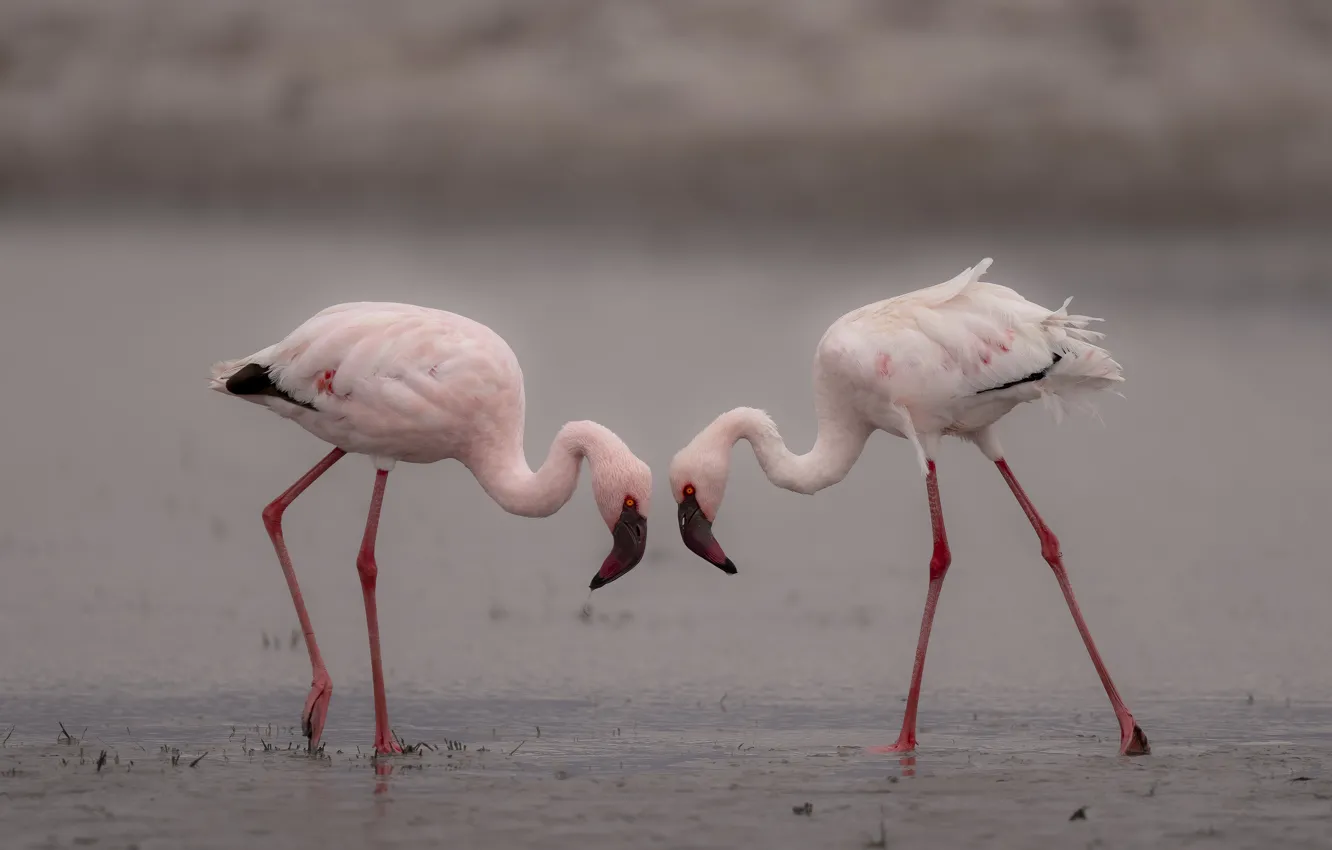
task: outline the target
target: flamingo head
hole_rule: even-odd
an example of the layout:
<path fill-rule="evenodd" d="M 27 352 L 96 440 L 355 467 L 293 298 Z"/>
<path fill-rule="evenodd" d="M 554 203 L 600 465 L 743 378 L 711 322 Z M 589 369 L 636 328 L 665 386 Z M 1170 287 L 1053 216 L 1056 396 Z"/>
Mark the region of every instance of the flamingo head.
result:
<path fill-rule="evenodd" d="M 712 529 L 724 495 L 729 471 L 729 447 L 697 439 L 676 454 L 670 468 L 670 482 L 673 496 L 678 506 L 678 517 L 680 532 L 684 543 L 689 550 L 728 574 L 737 574 L 737 569 L 715 538 Z"/>
<path fill-rule="evenodd" d="M 651 495 L 652 478 L 650 468 L 626 449 L 623 455 L 594 468 L 593 481 L 593 492 L 599 509 L 612 534 L 613 542 L 611 551 L 590 583 L 590 590 L 598 589 L 626 574 L 642 560 L 646 545 L 646 527 Z"/>

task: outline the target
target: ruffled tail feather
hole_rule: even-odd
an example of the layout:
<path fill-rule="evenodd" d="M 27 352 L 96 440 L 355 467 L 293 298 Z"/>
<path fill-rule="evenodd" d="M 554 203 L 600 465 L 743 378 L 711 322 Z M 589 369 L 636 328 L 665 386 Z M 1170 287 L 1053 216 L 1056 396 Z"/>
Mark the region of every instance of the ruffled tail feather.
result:
<path fill-rule="evenodd" d="M 220 392 L 229 394 L 225 382 L 240 368 L 248 362 L 248 357 L 236 360 L 220 361 L 212 365 L 209 385 L 209 389 Z"/>

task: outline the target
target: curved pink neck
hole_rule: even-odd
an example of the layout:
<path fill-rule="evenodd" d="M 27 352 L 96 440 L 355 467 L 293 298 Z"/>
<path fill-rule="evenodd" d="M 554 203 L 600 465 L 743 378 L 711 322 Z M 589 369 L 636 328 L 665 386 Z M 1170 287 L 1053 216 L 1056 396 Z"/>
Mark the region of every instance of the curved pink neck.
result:
<path fill-rule="evenodd" d="M 711 427 L 718 432 L 727 451 L 740 439 L 746 439 L 753 448 L 760 465 L 770 482 L 779 487 L 804 494 L 811 494 L 840 482 L 849 473 L 862 451 L 871 431 L 841 418 L 820 413 L 818 433 L 812 450 L 802 455 L 796 455 L 789 450 L 771 418 L 761 411 L 751 408 L 736 408 L 718 418 Z"/>
<path fill-rule="evenodd" d="M 542 465 L 533 473 L 524 456 L 522 431 L 511 439 L 486 447 L 467 465 L 483 488 L 506 512 L 523 517 L 543 517 L 552 515 L 567 503 L 576 488 L 582 459 L 587 458 L 595 476 L 597 468 L 622 441 L 606 428 L 594 422 L 568 422 L 557 434 Z"/>

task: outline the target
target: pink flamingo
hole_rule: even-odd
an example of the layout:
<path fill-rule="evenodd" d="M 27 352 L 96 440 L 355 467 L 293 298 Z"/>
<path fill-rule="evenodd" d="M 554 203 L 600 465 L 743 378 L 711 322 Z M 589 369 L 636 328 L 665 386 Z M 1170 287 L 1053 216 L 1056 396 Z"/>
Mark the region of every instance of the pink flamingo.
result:
<path fill-rule="evenodd" d="M 979 280 L 992 261 L 988 258 L 950 281 L 857 309 L 832 323 L 817 347 L 813 375 L 818 432 L 812 451 L 800 456 L 789 451 L 770 417 L 761 410 L 739 407 L 719 416 L 673 458 L 669 477 L 684 542 L 691 551 L 729 572 L 736 571 L 711 532 L 728 480 L 731 447 L 741 438 L 749 441 L 766 476 L 776 486 L 809 495 L 843 480 L 855 463 L 871 433 L 879 429 L 912 442 L 926 480 L 934 540 L 926 602 L 903 725 L 897 742 L 876 752 L 907 752 L 916 748 L 916 715 L 928 640 L 938 598 L 951 558 L 944 526 L 934 461 L 943 435 L 956 436 L 974 443 L 998 468 L 1039 537 L 1042 554 L 1053 571 L 1119 721 L 1122 755 L 1149 754 L 1148 740 L 1121 699 L 1096 648 L 1071 589 L 1058 542 L 1013 475 L 992 426 L 1018 404 L 1045 398 L 1060 415 L 1064 401 L 1112 387 L 1123 380 L 1120 367 L 1105 350 L 1091 343 L 1103 335 L 1086 329 L 1092 318 L 1067 314 L 1068 301 L 1055 312 L 1028 301 L 1011 289 Z"/>
<path fill-rule="evenodd" d="M 429 463 L 452 458 L 464 464 L 501 508 L 519 516 L 542 517 L 556 513 L 575 490 L 582 458 L 589 461 L 594 499 L 613 537 L 612 549 L 589 586 L 596 590 L 629 572 L 643 557 L 651 492 L 651 471 L 611 430 L 591 421 L 570 422 L 560 429 L 541 468 L 532 473 L 524 457 L 524 386 L 517 357 L 499 335 L 480 323 L 445 311 L 394 303 L 353 303 L 330 306 L 304 323 L 283 340 L 248 357 L 213 365 L 211 388 L 266 407 L 336 447 L 263 511 L 263 519 L 289 586 L 310 655 L 314 678 L 301 718 L 312 752 L 320 740 L 333 691 L 283 538 L 281 522 L 285 508 L 347 452 L 370 455 L 377 469 L 366 527 L 357 562 L 368 622 L 376 721 L 375 752 L 402 752 L 389 729 L 377 624 L 375 540 L 387 477 L 396 462 Z"/>

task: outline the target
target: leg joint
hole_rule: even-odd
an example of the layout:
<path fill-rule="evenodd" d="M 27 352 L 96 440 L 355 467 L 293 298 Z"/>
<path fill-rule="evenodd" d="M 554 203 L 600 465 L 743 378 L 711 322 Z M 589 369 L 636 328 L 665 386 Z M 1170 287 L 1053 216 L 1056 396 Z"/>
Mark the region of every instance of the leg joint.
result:
<path fill-rule="evenodd" d="M 1061 558 L 1061 550 L 1059 541 L 1055 534 L 1042 524 L 1037 527 L 1037 531 L 1041 545 L 1041 550 L 1043 558 L 1052 565 L 1059 562 Z"/>
<path fill-rule="evenodd" d="M 378 568 L 373 552 L 362 551 L 358 555 L 356 563 L 357 569 L 363 584 L 369 586 L 373 586 L 377 578 Z"/>
<path fill-rule="evenodd" d="M 942 545 L 936 545 L 933 555 L 930 562 L 930 577 L 931 581 L 942 578 L 951 564 L 951 553 L 946 543 Z"/>
<path fill-rule="evenodd" d="M 279 500 L 275 500 L 264 508 L 262 512 L 262 516 L 265 527 L 271 532 L 279 532 L 281 529 L 281 522 L 286 506 Z"/>

